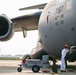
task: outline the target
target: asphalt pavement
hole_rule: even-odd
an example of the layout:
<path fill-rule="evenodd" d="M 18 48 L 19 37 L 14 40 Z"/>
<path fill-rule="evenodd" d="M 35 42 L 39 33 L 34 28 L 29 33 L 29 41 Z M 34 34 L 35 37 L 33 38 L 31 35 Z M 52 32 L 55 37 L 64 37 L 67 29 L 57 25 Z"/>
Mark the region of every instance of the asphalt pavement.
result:
<path fill-rule="evenodd" d="M 71 71 L 73 70 L 69 71 L 69 69 L 67 72 L 63 72 L 63 73 L 58 70 L 58 73 L 55 73 L 51 72 L 51 69 L 50 72 L 49 72 L 45 73 L 47 72 L 42 72 L 42 70 L 41 70 L 37 73 L 33 73 L 31 69 L 27 69 L 23 67 L 22 70 L 22 72 L 18 72 L 17 70 L 18 66 L 18 63 L 19 65 L 21 61 L 13 60 L 0 60 L 0 75 L 76 75 L 76 70 Z M 58 61 L 58 63 L 59 63 L 59 62 Z"/>

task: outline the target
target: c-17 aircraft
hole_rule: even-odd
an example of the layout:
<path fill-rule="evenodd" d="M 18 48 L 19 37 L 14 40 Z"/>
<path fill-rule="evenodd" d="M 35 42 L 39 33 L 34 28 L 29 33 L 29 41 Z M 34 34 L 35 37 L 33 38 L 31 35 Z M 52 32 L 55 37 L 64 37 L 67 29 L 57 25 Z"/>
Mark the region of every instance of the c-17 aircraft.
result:
<path fill-rule="evenodd" d="M 23 34 L 25 38 L 26 36 L 26 32 L 30 30 L 38 30 L 39 37 L 36 48 L 32 50 L 32 51 L 30 55 L 31 58 L 36 58 L 41 59 L 41 56 L 44 55 L 48 54 L 50 57 L 50 59 L 60 59 L 61 57 L 61 51 L 64 47 L 65 44 L 68 44 L 70 49 L 70 46 L 75 45 L 76 45 L 76 16 L 75 18 L 76 12 L 76 0 L 52 0 L 48 3 L 42 4 L 28 7 L 22 8 L 20 8 L 20 10 L 35 9 L 43 9 L 42 11 L 36 12 L 32 14 L 33 13 L 26 15 L 21 16 L 11 19 L 10 19 L 5 15 L 4 14 L 0 16 L 0 41 L 7 41 L 12 38 L 12 37 L 14 33 L 14 32 L 23 31 Z M 76 61 L 76 52 L 75 50 L 69 58 L 71 58 L 68 60 L 72 61 Z"/>

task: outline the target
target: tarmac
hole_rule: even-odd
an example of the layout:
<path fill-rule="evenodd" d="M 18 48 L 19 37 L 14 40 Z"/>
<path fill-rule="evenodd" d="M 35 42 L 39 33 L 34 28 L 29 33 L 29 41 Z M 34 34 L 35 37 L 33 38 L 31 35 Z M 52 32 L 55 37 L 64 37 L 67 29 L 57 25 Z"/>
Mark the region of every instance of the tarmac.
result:
<path fill-rule="evenodd" d="M 47 72 L 42 72 L 42 70 L 41 70 L 37 73 L 33 73 L 31 69 L 27 69 L 23 67 L 22 70 L 22 72 L 18 72 L 17 70 L 18 66 L 19 63 L 20 65 L 21 61 L 15 60 L 0 60 L 0 75 L 76 75 L 76 68 L 75 70 L 71 70 L 75 68 L 76 64 L 74 63 L 70 63 L 68 64 L 73 66 L 74 67 L 70 67 L 67 72 L 60 72 L 59 68 L 58 71 L 58 73 L 55 73 L 51 72 L 51 68 L 50 71 L 50 72 L 45 73 Z M 60 64 L 60 60 L 57 64 L 58 66 Z M 70 71 L 69 72 L 69 70 L 70 70 Z"/>

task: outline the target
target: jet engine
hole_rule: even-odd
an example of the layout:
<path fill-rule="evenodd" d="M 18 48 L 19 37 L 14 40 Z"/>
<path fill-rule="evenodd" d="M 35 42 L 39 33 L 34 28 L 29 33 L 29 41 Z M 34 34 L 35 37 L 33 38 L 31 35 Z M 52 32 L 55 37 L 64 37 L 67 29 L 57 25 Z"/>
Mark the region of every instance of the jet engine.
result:
<path fill-rule="evenodd" d="M 1 16 L 0 14 L 0 41 L 6 41 L 12 38 L 12 37 L 14 33 L 14 26 L 12 22 L 6 15 L 2 14 Z"/>

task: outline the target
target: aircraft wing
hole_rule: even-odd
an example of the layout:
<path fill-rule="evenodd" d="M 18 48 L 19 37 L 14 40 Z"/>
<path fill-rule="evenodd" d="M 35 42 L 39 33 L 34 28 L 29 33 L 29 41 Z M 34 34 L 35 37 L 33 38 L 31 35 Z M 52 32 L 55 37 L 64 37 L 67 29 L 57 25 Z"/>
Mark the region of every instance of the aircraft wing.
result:
<path fill-rule="evenodd" d="M 32 30 L 37 30 L 38 28 L 38 24 L 40 16 L 42 12 L 43 11 L 39 11 L 39 12 L 34 13 L 21 16 L 16 17 L 11 19 L 9 18 L 4 14 L 0 15 L 0 26 L 1 24 L 0 32 L 1 30 L 0 35 L 1 33 L 0 37 L 0 41 L 6 41 L 12 38 L 12 37 L 14 33 L 14 30 L 16 32 L 23 31 L 23 36 L 26 37 L 27 35 L 27 31 Z M 41 3 L 40 5 L 32 6 L 28 8 L 45 8 L 43 7 L 47 4 L 43 4 L 43 6 Z"/>
<path fill-rule="evenodd" d="M 14 24 L 15 28 L 15 31 L 21 31 L 23 27 L 26 31 L 29 30 L 37 30 L 38 28 L 38 24 L 39 18 L 41 14 L 41 10 L 40 12 L 38 12 L 31 14 L 25 15 L 11 19 Z M 47 3 L 43 3 L 45 4 L 41 4 L 33 6 L 22 8 L 18 10 L 24 10 L 29 9 L 27 10 L 32 9 L 38 9 L 36 8 L 41 9 L 43 9 Z"/>
<path fill-rule="evenodd" d="M 27 31 L 28 30 L 37 30 L 38 28 L 38 24 L 39 18 L 41 14 L 41 10 L 40 12 L 38 12 L 31 14 L 25 15 L 11 19 L 14 24 L 15 31 L 22 31 L 22 27 L 23 28 Z"/>
<path fill-rule="evenodd" d="M 38 5 L 27 7 L 21 8 L 18 10 L 25 10 L 36 9 L 44 9 L 44 8 L 47 3 L 42 4 Z"/>

